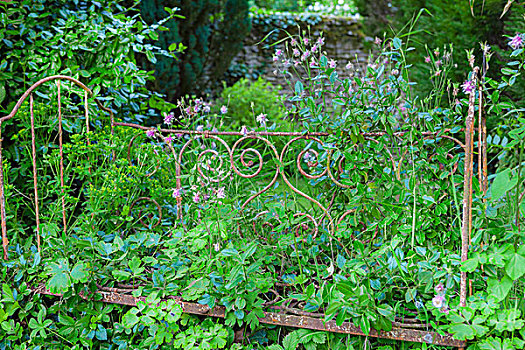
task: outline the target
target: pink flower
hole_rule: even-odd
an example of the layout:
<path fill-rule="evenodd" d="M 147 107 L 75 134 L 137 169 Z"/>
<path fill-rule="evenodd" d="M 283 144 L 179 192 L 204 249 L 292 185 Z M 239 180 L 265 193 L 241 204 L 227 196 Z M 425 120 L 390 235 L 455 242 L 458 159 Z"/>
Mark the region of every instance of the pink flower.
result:
<path fill-rule="evenodd" d="M 173 121 L 174 117 L 173 111 L 172 113 L 166 114 L 164 118 L 164 123 L 168 125 L 171 125 Z"/>
<path fill-rule="evenodd" d="M 380 38 L 376 37 L 375 36 L 374 44 L 379 45 L 381 45 L 382 41 Z"/>
<path fill-rule="evenodd" d="M 475 90 L 475 86 L 473 81 L 469 80 L 466 80 L 462 85 L 463 92 L 466 94 L 468 94 Z"/>
<path fill-rule="evenodd" d="M 435 56 L 439 56 L 440 52 L 439 49 L 436 49 L 434 52 Z"/>
<path fill-rule="evenodd" d="M 443 307 L 445 301 L 445 297 L 441 295 L 436 295 L 432 300 L 432 304 L 434 307 L 439 308 Z"/>
<path fill-rule="evenodd" d="M 444 284 L 440 283 L 436 285 L 435 288 L 434 287 L 436 293 L 440 294 L 444 292 L 445 290 Z"/>
<path fill-rule="evenodd" d="M 165 138 L 165 142 L 167 143 L 171 143 L 173 141 L 173 137 L 171 136 L 169 136 Z"/>
<path fill-rule="evenodd" d="M 523 34 L 518 33 L 513 37 L 509 43 L 509 47 L 510 46 L 515 50 L 521 48 L 524 44 Z"/>
<path fill-rule="evenodd" d="M 243 136 L 246 136 L 248 132 L 248 131 L 246 126 L 242 126 L 241 129 L 241 131 L 240 131 Z"/>
<path fill-rule="evenodd" d="M 220 110 L 221 114 L 226 114 L 228 109 L 227 108 L 227 107 L 223 105 Z"/>
<path fill-rule="evenodd" d="M 279 58 L 277 57 L 279 56 L 273 56 L 273 62 L 277 62 Z"/>
<path fill-rule="evenodd" d="M 282 50 L 281 49 L 277 49 L 275 55 L 278 56 L 282 55 Z"/>
<path fill-rule="evenodd" d="M 256 121 L 260 123 L 261 125 L 265 126 L 267 121 L 267 115 L 262 113 L 260 114 L 256 117 Z"/>
<path fill-rule="evenodd" d="M 336 68 L 337 64 L 335 60 L 331 59 L 328 62 L 329 67 L 332 68 Z"/>
<path fill-rule="evenodd" d="M 436 60 L 438 61 L 435 61 L 436 66 L 439 67 L 442 63 L 442 61 L 440 60 Z"/>
<path fill-rule="evenodd" d="M 316 63 L 313 59 L 310 63 L 310 67 L 313 68 L 317 67 L 316 66 Z"/>
<path fill-rule="evenodd" d="M 320 46 L 324 45 L 324 39 L 323 37 L 319 37 L 317 41 L 317 44 Z"/>
<path fill-rule="evenodd" d="M 304 38 L 303 41 L 305 45 L 308 45 L 309 41 L 309 39 L 308 38 Z"/>
<path fill-rule="evenodd" d="M 293 55 L 296 57 L 300 55 L 300 53 L 298 49 L 293 49 Z"/>
<path fill-rule="evenodd" d="M 350 70 L 351 69 L 353 68 L 353 64 L 349 61 L 345 67 L 345 68 Z"/>
<path fill-rule="evenodd" d="M 292 65 L 290 59 L 286 59 L 283 63 L 283 66 L 286 68 L 290 67 Z"/>
<path fill-rule="evenodd" d="M 292 47 L 293 46 L 297 45 L 297 40 L 294 38 L 292 38 L 291 43 Z"/>
<path fill-rule="evenodd" d="M 294 66 L 297 67 L 300 65 L 300 61 L 294 61 Z"/>
<path fill-rule="evenodd" d="M 208 104 L 203 107 L 203 112 L 208 113 L 210 112 L 210 107 Z"/>
<path fill-rule="evenodd" d="M 177 188 L 173 190 L 172 197 L 177 198 L 181 197 L 181 190 Z"/>
<path fill-rule="evenodd" d="M 224 199 L 226 197 L 224 187 L 219 187 L 217 191 L 216 196 L 218 199 Z"/>
<path fill-rule="evenodd" d="M 151 138 L 154 138 L 155 136 L 155 129 L 150 129 L 146 131 L 146 135 Z"/>
<path fill-rule="evenodd" d="M 431 60 L 430 56 L 426 56 L 425 59 L 425 63 L 430 63 L 431 61 Z"/>
<path fill-rule="evenodd" d="M 316 44 L 312 46 L 311 50 L 312 52 L 316 52 L 318 48 L 317 44 Z"/>
<path fill-rule="evenodd" d="M 200 201 L 200 196 L 198 192 L 195 192 L 194 197 L 193 195 L 193 199 L 194 203 L 199 203 Z"/>

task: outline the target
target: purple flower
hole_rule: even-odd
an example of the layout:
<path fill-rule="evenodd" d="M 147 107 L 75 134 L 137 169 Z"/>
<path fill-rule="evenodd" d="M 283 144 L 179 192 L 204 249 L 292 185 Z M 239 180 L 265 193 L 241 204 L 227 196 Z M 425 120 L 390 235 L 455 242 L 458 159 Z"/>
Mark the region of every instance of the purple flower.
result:
<path fill-rule="evenodd" d="M 281 49 L 277 49 L 275 55 L 278 56 L 282 55 L 282 50 Z"/>
<path fill-rule="evenodd" d="M 524 44 L 523 34 L 517 33 L 513 38 L 512 36 L 510 43 L 509 41 L 509 46 L 510 46 L 515 50 L 521 48 Z"/>
<path fill-rule="evenodd" d="M 177 188 L 173 190 L 172 197 L 177 198 L 181 197 L 181 190 Z"/>
<path fill-rule="evenodd" d="M 462 85 L 463 92 L 466 94 L 468 94 L 475 90 L 475 85 L 473 81 L 469 80 L 466 80 Z"/>
<path fill-rule="evenodd" d="M 207 103 L 203 108 L 203 112 L 208 113 L 210 112 L 210 107 Z"/>
<path fill-rule="evenodd" d="M 194 197 L 193 195 L 193 199 L 194 203 L 199 203 L 200 201 L 200 196 L 198 192 L 195 192 Z"/>
<path fill-rule="evenodd" d="M 442 63 L 442 61 L 441 60 L 437 60 L 435 63 L 438 68 Z"/>
<path fill-rule="evenodd" d="M 297 45 L 297 40 L 294 38 L 292 38 L 291 43 L 292 47 L 293 46 Z"/>
<path fill-rule="evenodd" d="M 246 136 L 248 132 L 248 130 L 246 126 L 242 126 L 240 131 L 242 135 Z"/>
<path fill-rule="evenodd" d="M 312 52 L 316 52 L 318 48 L 317 44 L 316 44 L 312 46 L 311 50 Z"/>
<path fill-rule="evenodd" d="M 426 56 L 425 59 L 425 63 L 430 63 L 431 61 L 431 60 L 430 56 Z"/>
<path fill-rule="evenodd" d="M 277 62 L 278 60 L 278 56 L 273 56 L 273 62 Z"/>
<path fill-rule="evenodd" d="M 227 107 L 223 105 L 220 110 L 221 114 L 226 114 L 228 109 L 227 108 Z"/>
<path fill-rule="evenodd" d="M 216 196 L 219 199 L 224 199 L 226 197 L 224 189 L 224 187 L 219 187 L 217 191 Z"/>
<path fill-rule="evenodd" d="M 297 57 L 298 55 L 299 57 L 300 53 L 298 49 L 293 49 L 293 55 Z"/>
<path fill-rule="evenodd" d="M 284 67 L 287 68 L 291 66 L 292 64 L 290 60 L 291 59 L 286 59 L 283 63 Z"/>
<path fill-rule="evenodd" d="M 171 136 L 169 136 L 165 138 L 165 142 L 167 143 L 171 143 L 173 141 L 173 137 Z"/>
<path fill-rule="evenodd" d="M 151 138 L 154 138 L 155 136 L 155 129 L 150 129 L 146 131 L 146 135 Z"/>
<path fill-rule="evenodd" d="M 439 308 L 443 307 L 445 301 L 445 297 L 441 295 L 436 295 L 432 300 L 432 304 L 435 308 Z"/>
<path fill-rule="evenodd" d="M 331 59 L 328 62 L 329 67 L 332 68 L 336 68 L 337 64 L 335 60 Z"/>
<path fill-rule="evenodd" d="M 265 126 L 267 121 L 267 115 L 262 113 L 260 114 L 256 117 L 256 121 L 260 123 L 261 125 Z"/>
<path fill-rule="evenodd" d="M 170 113 L 165 115 L 164 119 L 164 123 L 168 125 L 171 125 L 173 121 L 174 117 L 174 113 L 172 112 Z"/>
<path fill-rule="evenodd" d="M 309 39 L 308 38 L 304 38 L 303 40 L 305 45 L 308 45 L 309 41 Z"/>
<path fill-rule="evenodd" d="M 317 41 L 317 44 L 320 46 L 324 45 L 324 39 L 323 37 L 319 37 Z"/>

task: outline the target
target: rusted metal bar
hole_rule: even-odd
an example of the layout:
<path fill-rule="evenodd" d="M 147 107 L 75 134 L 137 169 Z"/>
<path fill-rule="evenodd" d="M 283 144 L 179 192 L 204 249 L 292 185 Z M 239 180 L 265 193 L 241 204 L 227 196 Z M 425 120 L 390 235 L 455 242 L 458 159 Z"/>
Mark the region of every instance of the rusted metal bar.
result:
<path fill-rule="evenodd" d="M 420 329 L 398 328 L 394 328 L 390 331 L 377 331 L 372 328 L 367 336 L 360 328 L 349 322 L 345 322 L 339 327 L 334 320 L 329 321 L 325 321 L 321 318 L 305 316 L 300 316 L 274 312 L 264 312 L 264 317 L 257 317 L 261 323 L 282 326 L 332 332 L 337 333 L 372 337 L 402 341 L 424 343 L 436 345 L 458 347 L 464 347 L 467 343 L 455 339 L 449 334 L 442 335 L 436 332 L 425 331 Z M 207 305 L 188 302 L 177 296 L 167 297 L 174 300 L 181 306 L 184 313 L 214 317 L 225 318 L 226 310 L 223 306 L 217 306 L 211 310 Z M 130 306 L 136 306 L 138 301 L 145 301 L 144 297 L 137 298 L 130 295 L 107 291 L 100 290 L 95 292 L 101 299 L 98 301 Z M 53 294 L 42 285 L 32 289 L 36 293 L 60 297 L 63 296 L 60 294 Z M 89 299 L 87 295 L 81 295 L 82 298 Z"/>
<path fill-rule="evenodd" d="M 40 221 L 39 198 L 38 193 L 37 167 L 36 162 L 36 148 L 34 114 L 34 107 L 33 94 L 30 94 L 30 114 L 32 145 L 32 151 L 33 175 L 33 179 L 35 202 L 36 228 L 37 248 L 38 252 L 41 252 Z"/>
<path fill-rule="evenodd" d="M 59 143 L 60 163 L 59 165 L 60 169 L 60 173 L 61 191 L 62 195 L 61 199 L 62 205 L 63 227 L 64 234 L 67 232 L 66 212 L 65 205 L 64 177 L 63 152 L 63 137 L 62 122 L 61 99 L 61 85 L 60 80 L 57 80 L 58 96 L 58 112 L 59 134 Z"/>
<path fill-rule="evenodd" d="M 461 249 L 461 261 L 463 262 L 467 260 L 470 241 L 472 222 L 472 188 L 473 166 L 473 156 L 474 122 L 476 89 L 470 92 L 469 99 L 469 105 L 468 114 L 466 119 L 465 138 L 465 151 L 464 184 L 463 209 L 463 213 L 461 233 L 461 240 L 462 244 Z M 461 272 L 460 289 L 460 306 L 466 306 L 467 288 L 467 272 Z M 474 66 L 472 77 L 473 84 L 476 84 L 476 79 L 479 68 Z"/>
<path fill-rule="evenodd" d="M 6 217 L 5 202 L 4 183 L 3 168 L 2 145 L 2 141 L 3 141 L 1 133 L 2 133 L 2 121 L 0 118 L 0 213 L 1 217 L 2 237 L 3 256 L 4 260 L 8 260 L 8 243 L 7 234 Z"/>

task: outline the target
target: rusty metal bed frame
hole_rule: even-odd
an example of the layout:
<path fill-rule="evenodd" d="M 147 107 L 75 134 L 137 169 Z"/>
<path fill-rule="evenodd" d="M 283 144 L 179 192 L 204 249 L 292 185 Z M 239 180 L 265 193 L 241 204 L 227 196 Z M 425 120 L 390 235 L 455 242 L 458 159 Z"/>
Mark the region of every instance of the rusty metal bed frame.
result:
<path fill-rule="evenodd" d="M 41 245 L 39 209 L 39 196 L 35 141 L 35 128 L 33 106 L 33 94 L 37 88 L 50 81 L 56 83 L 58 94 L 58 143 L 60 155 L 60 185 L 64 195 L 64 188 L 63 118 L 61 100 L 61 82 L 70 82 L 84 92 L 83 100 L 86 124 L 86 132 L 90 130 L 88 99 L 93 99 L 100 109 L 109 115 L 111 123 L 111 133 L 117 127 L 135 128 L 146 131 L 152 129 L 134 124 L 118 122 L 114 120 L 112 112 L 97 99 L 92 97 L 93 93 L 88 87 L 76 79 L 60 75 L 45 78 L 32 85 L 21 97 L 9 115 L 0 118 L 0 208 L 3 255 L 4 259 L 8 259 L 9 244 L 7 226 L 6 205 L 1 133 L 3 127 L 14 118 L 24 102 L 29 98 L 33 163 L 34 200 L 36 215 L 36 239 L 38 252 Z M 260 173 L 263 165 L 260 153 L 252 148 L 243 150 L 240 159 L 244 166 L 248 166 L 244 159 L 245 152 L 252 152 L 260 161 L 255 173 L 245 174 L 234 165 L 233 154 L 244 139 L 257 139 L 267 144 L 276 158 L 282 161 L 284 153 L 291 143 L 301 139 L 311 140 L 323 144 L 322 138 L 328 133 L 278 132 L 257 132 L 245 133 L 229 131 L 221 132 L 166 129 L 155 129 L 159 138 L 164 139 L 163 134 L 175 134 L 190 135 L 190 139 L 182 148 L 178 155 L 170 144 L 174 158 L 178 159 L 177 166 L 177 188 L 181 189 L 181 167 L 183 153 L 191 144 L 193 137 L 200 137 L 220 143 L 228 150 L 231 163 L 231 170 L 241 177 L 250 178 Z M 486 126 L 482 110 L 481 95 L 479 99 L 479 109 L 478 128 L 474 127 L 475 119 L 475 92 L 470 94 L 468 115 L 466 119 L 464 143 L 443 132 L 439 133 L 429 132 L 423 134 L 427 138 L 438 137 L 447 138 L 453 141 L 465 151 L 463 184 L 464 188 L 461 234 L 461 261 L 467 260 L 472 227 L 472 203 L 473 191 L 472 186 L 474 167 L 474 138 L 477 128 L 478 163 L 479 182 L 485 193 L 487 186 Z M 364 332 L 353 324 L 346 322 L 339 326 L 333 321 L 326 321 L 307 312 L 291 314 L 267 310 L 259 320 L 262 323 L 365 336 Z M 414 328 L 407 328 L 407 324 L 394 324 L 394 328 L 389 332 L 372 330 L 368 336 L 398 340 L 464 348 L 467 342 L 454 339 L 452 335 Z M 312 202 L 330 219 L 329 225 L 335 230 L 332 219 L 327 208 L 292 185 L 283 172 L 277 166 L 271 183 L 257 193 L 250 196 L 244 203 L 242 209 L 252 200 L 270 188 L 280 176 L 292 191 Z M 100 301 L 110 303 L 132 306 L 144 298 L 136 298 L 115 288 L 102 288 L 98 292 Z M 185 313 L 225 318 L 225 309 L 219 305 L 212 309 L 207 306 L 185 301 L 173 295 Z M 299 160 L 304 154 L 304 149 L 297 158 L 297 168 L 302 175 L 310 179 L 328 175 L 335 184 L 343 188 L 350 187 L 338 181 L 328 165 L 321 175 L 307 174 L 301 167 Z M 469 284 L 467 273 L 461 271 L 460 286 L 460 306 L 466 306 Z M 283 136 L 289 138 L 280 154 L 268 138 L 272 136 Z M 52 293 L 43 285 L 33 286 L 33 292 L 46 295 L 61 296 Z M 67 232 L 66 211 L 63 195 L 62 202 L 62 225 L 65 234 Z M 222 138 L 226 136 L 239 137 L 231 149 Z M 362 136 L 369 141 L 386 134 L 385 133 L 367 133 Z M 177 207 L 181 209 L 182 199 L 177 197 Z M 341 222 L 348 213 L 347 211 L 338 219 L 337 223 Z M 317 229 L 318 224 L 313 217 L 309 217 Z M 177 215 L 181 220 L 182 210 L 177 210 Z M 330 152 L 326 163 L 330 165 Z M 160 206 L 152 200 L 156 205 L 162 215 Z M 307 212 L 295 214 L 308 216 Z M 394 167 L 396 162 L 391 158 Z M 477 75 L 476 68 L 473 75 Z M 208 150 L 204 152 L 215 152 Z"/>

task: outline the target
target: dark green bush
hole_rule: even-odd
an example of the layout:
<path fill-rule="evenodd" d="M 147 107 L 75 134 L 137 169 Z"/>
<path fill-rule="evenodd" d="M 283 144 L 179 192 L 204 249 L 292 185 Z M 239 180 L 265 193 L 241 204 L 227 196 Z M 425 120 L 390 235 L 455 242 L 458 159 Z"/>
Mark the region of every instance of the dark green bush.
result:
<path fill-rule="evenodd" d="M 174 100 L 181 96 L 196 92 L 201 93 L 214 85 L 217 80 L 221 79 L 233 58 L 242 47 L 243 38 L 250 31 L 251 25 L 248 15 L 249 8 L 246 0 L 177 0 L 171 1 L 147 0 L 140 3 L 141 16 L 149 23 L 154 23 L 168 14 L 165 9 L 177 7 L 181 9 L 179 13 L 184 16 L 184 20 L 170 20 L 165 24 L 169 31 L 165 31 L 159 34 L 159 44 L 162 49 L 168 50 L 173 43 L 181 42 L 186 48 L 183 54 L 178 55 L 179 61 L 175 63 L 167 58 L 161 57 L 152 65 L 147 65 L 155 70 L 156 82 L 154 86 L 155 90 L 167 95 L 169 100 Z"/>

